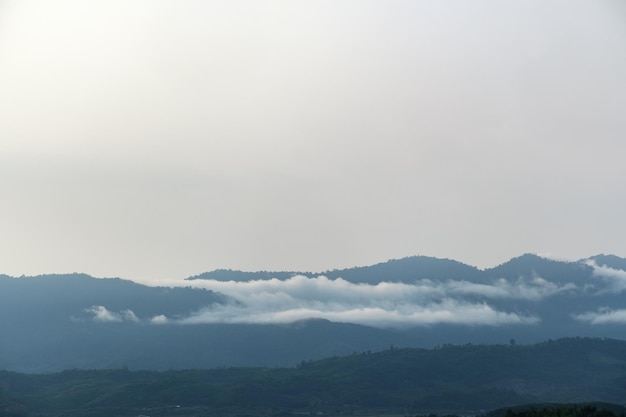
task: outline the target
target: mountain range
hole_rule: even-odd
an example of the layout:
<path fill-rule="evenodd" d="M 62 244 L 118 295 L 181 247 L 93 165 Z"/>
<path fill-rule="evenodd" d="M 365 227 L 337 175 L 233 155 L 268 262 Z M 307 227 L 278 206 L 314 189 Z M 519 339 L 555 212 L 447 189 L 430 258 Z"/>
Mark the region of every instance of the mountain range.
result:
<path fill-rule="evenodd" d="M 218 270 L 191 277 L 175 287 L 152 287 L 117 278 L 97 279 L 84 274 L 50 275 L 15 278 L 0 274 L 0 369 L 27 372 L 45 372 L 77 368 L 87 369 L 120 368 L 155 370 L 226 367 L 233 366 L 292 366 L 302 361 L 358 352 L 379 351 L 391 347 L 432 347 L 448 344 L 516 343 L 523 344 L 570 336 L 624 338 L 626 321 L 626 259 L 611 255 L 599 255 L 573 262 L 552 260 L 527 253 L 493 268 L 483 270 L 452 260 L 418 256 L 394 260 L 371 266 L 315 273 L 305 272 L 250 272 Z"/>

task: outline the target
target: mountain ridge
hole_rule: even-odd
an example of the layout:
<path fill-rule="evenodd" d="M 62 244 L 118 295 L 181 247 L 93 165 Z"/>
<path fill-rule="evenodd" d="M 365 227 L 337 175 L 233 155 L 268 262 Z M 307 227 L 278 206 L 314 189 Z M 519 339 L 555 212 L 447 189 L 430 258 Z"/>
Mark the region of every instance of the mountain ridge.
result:
<path fill-rule="evenodd" d="M 285 276 L 281 279 L 270 279 L 271 273 L 264 272 L 261 280 L 184 280 L 179 287 L 153 287 L 118 278 L 104 279 L 75 274 L 14 278 L 0 275 L 0 368 L 29 372 L 51 371 L 75 368 L 181 369 L 232 366 L 289 366 L 303 359 L 312 359 L 361 351 L 378 351 L 391 345 L 403 347 L 431 347 L 448 343 L 502 343 L 514 339 L 520 344 L 533 343 L 551 338 L 576 336 L 622 338 L 626 317 L 626 270 L 609 268 L 625 260 L 614 255 L 599 255 L 573 262 L 551 260 L 526 254 L 484 271 L 446 258 L 414 257 L 392 260 L 372 266 L 337 270 L 327 276 Z"/>
<path fill-rule="evenodd" d="M 532 268 L 544 270 L 557 265 L 561 266 L 568 265 L 575 269 L 584 269 L 591 268 L 586 264 L 590 261 L 595 261 L 600 265 L 626 270 L 626 259 L 615 255 L 608 255 L 600 254 L 572 261 L 552 259 L 531 253 L 525 253 L 495 266 L 482 269 L 453 259 L 418 255 L 392 259 L 366 266 L 358 266 L 347 268 L 328 270 L 322 272 L 288 271 L 245 271 L 233 269 L 216 269 L 191 276 L 185 279 L 189 281 L 200 280 L 246 281 L 264 279 L 287 279 L 297 275 L 310 276 L 324 276 L 334 279 L 341 278 L 349 280 L 357 273 L 368 269 L 380 272 L 402 266 L 422 269 L 416 279 L 464 278 L 473 277 L 483 274 L 497 276 L 499 272 L 506 271 L 510 274 L 514 271 L 527 272 Z M 353 282 L 365 282 L 372 283 L 381 282 L 381 278 L 366 280 L 361 279 Z M 427 273 L 435 271 L 434 276 Z M 391 274 L 392 278 L 398 274 Z"/>

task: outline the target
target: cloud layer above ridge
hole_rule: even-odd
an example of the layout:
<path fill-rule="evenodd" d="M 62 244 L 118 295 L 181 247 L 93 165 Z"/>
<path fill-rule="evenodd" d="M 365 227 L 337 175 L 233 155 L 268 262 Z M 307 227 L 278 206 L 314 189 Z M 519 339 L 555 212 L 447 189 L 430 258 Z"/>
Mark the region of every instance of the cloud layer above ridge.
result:
<path fill-rule="evenodd" d="M 412 282 L 382 281 L 374 284 L 353 282 L 343 278 L 299 274 L 286 278 L 235 280 L 195 279 L 186 281 L 184 285 L 211 290 L 226 296 L 227 302 L 213 304 L 189 314 L 173 316 L 163 314 L 153 317 L 138 318 L 130 311 L 113 312 L 102 306 L 95 306 L 87 311 L 94 321 L 105 322 L 131 321 L 154 324 L 283 324 L 312 319 L 318 319 L 383 328 L 401 328 L 447 324 L 466 326 L 529 325 L 539 323 L 544 314 L 552 314 L 557 311 L 569 314 L 569 320 L 596 325 L 626 323 L 626 315 L 618 295 L 625 290 L 626 271 L 598 265 L 591 261 L 584 261 L 591 268 L 584 281 L 579 277 L 572 281 L 565 275 L 543 277 L 533 270 L 516 278 L 492 278 L 484 277 L 479 280 L 431 279 L 417 279 Z M 577 303 L 578 296 L 592 302 Z M 183 285 L 180 281 L 171 281 L 172 286 Z"/>
<path fill-rule="evenodd" d="M 257 324 L 286 323 L 309 319 L 318 319 L 380 327 L 398 327 L 425 326 L 439 324 L 480 325 L 531 324 L 539 322 L 539 318 L 513 311 L 502 311 L 493 306 L 490 301 L 507 299 L 514 300 L 537 301 L 574 288 L 573 283 L 560 286 L 539 278 L 512 282 L 502 279 L 490 284 L 479 284 L 466 281 L 442 281 L 420 280 L 412 284 L 393 282 L 382 282 L 375 285 L 350 282 L 341 278 L 331 279 L 324 276 L 310 277 L 298 275 L 285 280 L 273 279 L 242 282 L 209 280 L 195 280 L 193 285 L 224 293 L 237 301 L 226 305 L 214 305 L 178 322 L 188 324 L 211 323 L 248 323 Z"/>

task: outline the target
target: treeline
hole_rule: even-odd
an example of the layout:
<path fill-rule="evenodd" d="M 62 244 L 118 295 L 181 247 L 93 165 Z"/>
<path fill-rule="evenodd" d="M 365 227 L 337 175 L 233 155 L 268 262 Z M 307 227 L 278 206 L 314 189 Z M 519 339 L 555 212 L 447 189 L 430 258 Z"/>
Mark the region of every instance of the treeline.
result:
<path fill-rule="evenodd" d="M 626 373 L 626 341 L 574 338 L 547 342 L 536 345 L 481 345 L 445 346 L 435 349 L 405 349 L 393 348 L 380 352 L 367 352 L 315 361 L 305 361 L 295 368 L 230 368 L 157 372 L 153 371 L 107 370 L 71 370 L 47 374 L 22 374 L 0 370 L 0 417 L 51 416 L 116 416 L 202 414 L 211 410 L 212 415 L 313 415 L 356 415 L 390 413 L 478 414 L 508 406 L 515 413 L 514 406 L 531 403 L 562 402 L 568 403 L 600 401 L 618 403 L 625 399 Z M 501 415 L 492 417 L 518 417 Z"/>
<path fill-rule="evenodd" d="M 516 410 L 510 408 L 497 410 L 477 416 L 480 417 L 625 417 L 625 412 L 624 407 L 616 404 L 591 404 L 554 404 L 541 406 L 533 405 L 527 405 L 520 407 Z M 414 417 L 440 417 L 435 414 L 418 415 Z M 459 417 L 456 415 L 448 415 L 443 417 Z"/>
<path fill-rule="evenodd" d="M 499 410 L 487 414 L 483 417 L 625 417 L 625 407 L 614 404 L 554 404 L 556 405 L 538 406 L 524 406 L 517 410 L 513 409 Z"/>

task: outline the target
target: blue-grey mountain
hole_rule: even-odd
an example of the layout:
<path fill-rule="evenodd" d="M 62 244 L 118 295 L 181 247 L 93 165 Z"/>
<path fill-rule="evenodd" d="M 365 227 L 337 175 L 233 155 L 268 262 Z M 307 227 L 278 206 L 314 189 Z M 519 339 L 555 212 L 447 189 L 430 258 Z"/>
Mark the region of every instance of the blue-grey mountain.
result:
<path fill-rule="evenodd" d="M 218 270 L 192 277 L 183 284 L 191 287 L 151 287 L 120 279 L 97 279 L 80 274 L 12 278 L 0 275 L 0 369 L 31 372 L 81 368 L 179 369 L 239 366 L 289 366 L 308 360 L 367 351 L 379 351 L 390 347 L 433 347 L 445 344 L 530 343 L 570 336 L 623 338 L 626 324 L 626 259 L 611 255 L 600 255 L 574 262 L 555 261 L 532 255 L 524 255 L 492 268 L 483 270 L 451 260 L 418 256 L 390 261 L 372 266 L 321 272 L 250 272 Z M 251 292 L 241 297 L 238 290 Z"/>

